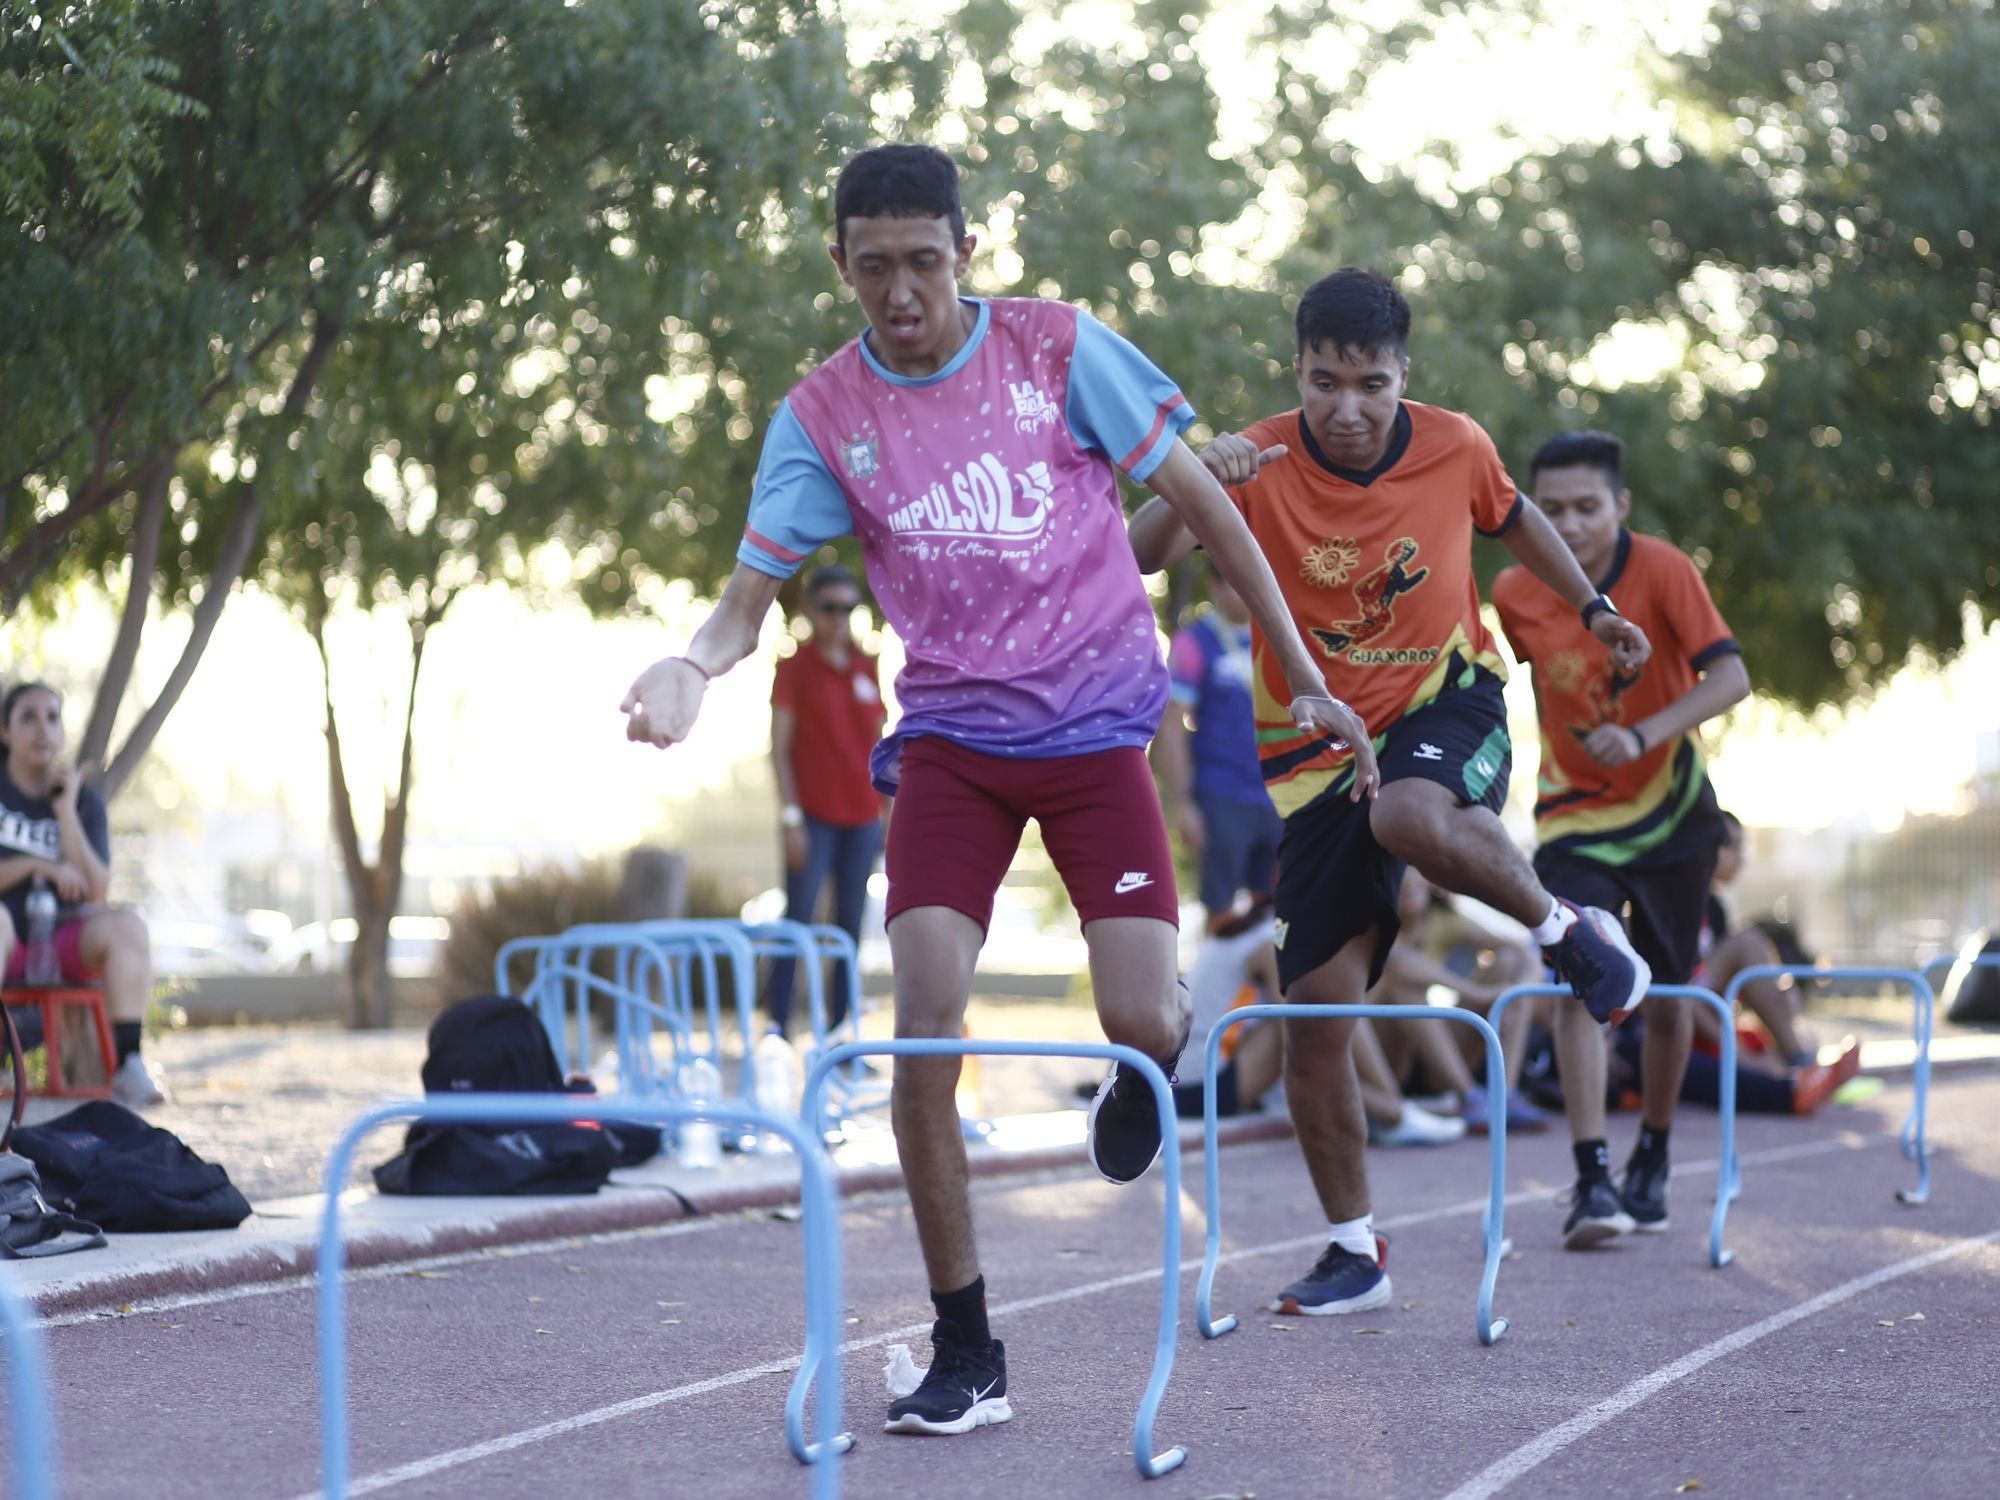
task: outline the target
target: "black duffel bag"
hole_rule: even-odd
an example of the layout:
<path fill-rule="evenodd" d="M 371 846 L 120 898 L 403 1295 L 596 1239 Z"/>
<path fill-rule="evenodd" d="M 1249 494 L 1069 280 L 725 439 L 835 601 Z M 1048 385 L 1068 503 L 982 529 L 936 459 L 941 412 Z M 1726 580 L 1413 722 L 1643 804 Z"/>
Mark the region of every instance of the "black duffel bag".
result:
<path fill-rule="evenodd" d="M 12 1134 L 12 1147 L 38 1167 L 48 1201 L 113 1233 L 168 1232 L 236 1227 L 251 1214 L 251 1206 L 220 1166 L 203 1159 L 171 1132 L 152 1125 L 128 1109 L 109 1101 L 92 1101 L 41 1125 L 18 1127 Z"/>

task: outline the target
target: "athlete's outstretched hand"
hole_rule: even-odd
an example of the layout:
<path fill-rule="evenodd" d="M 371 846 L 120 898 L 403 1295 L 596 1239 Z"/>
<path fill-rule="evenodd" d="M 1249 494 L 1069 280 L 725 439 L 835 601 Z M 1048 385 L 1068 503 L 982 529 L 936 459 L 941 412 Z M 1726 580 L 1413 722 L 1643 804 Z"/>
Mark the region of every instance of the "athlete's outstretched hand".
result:
<path fill-rule="evenodd" d="M 1254 477 L 1262 466 L 1284 456 L 1288 451 L 1286 445 L 1278 444 L 1264 450 L 1244 435 L 1224 433 L 1218 436 L 1201 451 L 1199 459 L 1218 482 L 1226 487 L 1237 486 L 1246 483 Z"/>
<path fill-rule="evenodd" d="M 1329 732 L 1352 749 L 1355 761 L 1355 777 L 1349 801 L 1373 800 L 1380 789 L 1380 775 L 1374 750 L 1365 723 L 1346 703 L 1322 692 L 1302 694 L 1292 699 L 1291 710 L 1293 720 L 1301 730 Z"/>
<path fill-rule="evenodd" d="M 1652 648 L 1642 629 L 1630 620 L 1608 611 L 1599 611 L 1593 615 L 1589 628 L 1598 640 L 1608 647 L 1614 663 L 1619 670 L 1627 673 L 1635 671 L 1649 659 Z"/>
<path fill-rule="evenodd" d="M 684 657 L 663 658 L 642 672 L 627 692 L 620 708 L 628 717 L 626 732 L 629 740 L 667 748 L 685 739 L 692 729 L 702 703 L 707 680 L 702 671 Z"/>

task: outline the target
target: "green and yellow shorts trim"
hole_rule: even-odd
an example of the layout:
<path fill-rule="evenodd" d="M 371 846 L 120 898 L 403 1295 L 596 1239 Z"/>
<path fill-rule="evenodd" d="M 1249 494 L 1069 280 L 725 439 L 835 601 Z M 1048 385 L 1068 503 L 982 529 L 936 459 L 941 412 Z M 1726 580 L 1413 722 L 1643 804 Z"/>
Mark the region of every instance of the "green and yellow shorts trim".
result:
<path fill-rule="evenodd" d="M 1281 986 L 1287 987 L 1328 960 L 1355 937 L 1374 928 L 1378 936 L 1369 982 L 1377 980 L 1400 927 L 1396 907 L 1405 866 L 1375 842 L 1370 819 L 1371 803 L 1349 801 L 1351 766 L 1325 791 L 1286 817 L 1274 903 L 1280 931 L 1279 964 Z M 1499 812 L 1506 800 L 1512 762 L 1501 677 L 1470 663 L 1425 704 L 1390 724 L 1374 741 L 1383 784 L 1422 778 L 1447 787 L 1461 803 Z"/>

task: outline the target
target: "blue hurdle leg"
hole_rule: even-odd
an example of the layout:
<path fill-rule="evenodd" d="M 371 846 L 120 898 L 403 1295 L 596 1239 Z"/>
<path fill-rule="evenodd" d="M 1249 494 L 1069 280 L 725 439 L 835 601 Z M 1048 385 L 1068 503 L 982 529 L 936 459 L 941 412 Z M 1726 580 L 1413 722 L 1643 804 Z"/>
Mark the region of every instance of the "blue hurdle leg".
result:
<path fill-rule="evenodd" d="M 10 1445 L 13 1453 L 14 1491 L 23 1500 L 56 1500 L 57 1454 L 52 1412 L 49 1403 L 50 1380 L 41 1335 L 35 1326 L 32 1311 L 4 1282 L 0 1282 L 0 1332 L 4 1332 L 10 1379 L 7 1406 Z"/>
<path fill-rule="evenodd" d="M 792 1145 L 800 1160 L 803 1215 L 806 1225 L 806 1363 L 817 1369 L 824 1350 L 836 1351 L 826 1363 L 826 1383 L 818 1415 L 819 1441 L 811 1447 L 815 1455 L 839 1455 L 848 1446 L 839 1431 L 843 1384 L 838 1354 L 840 1335 L 840 1248 L 830 1164 L 797 1119 L 774 1116 L 735 1103 L 692 1104 L 631 1097 L 600 1099 L 585 1095 L 488 1094 L 439 1096 L 388 1103 L 362 1112 L 341 1132 L 330 1155 L 317 1265 L 323 1483 L 326 1500 L 346 1500 L 350 1479 L 350 1437 L 348 1412 L 344 1258 L 339 1185 L 346 1183 L 359 1140 L 378 1125 L 397 1119 L 462 1122 L 564 1123 L 612 1115 L 670 1126 L 697 1119 L 780 1135 Z M 815 1463 L 811 1489 L 813 1500 L 839 1500 L 839 1464 Z M 46 1500 L 42 1492 L 28 1491 L 29 1500 Z"/>
<path fill-rule="evenodd" d="M 1495 1027 L 1471 1012 L 1451 1007 L 1274 1004 L 1234 1008 L 1211 1030 L 1205 1049 L 1203 1077 L 1205 1170 L 1207 1225 L 1204 1259 L 1197 1292 L 1197 1326 L 1206 1338 L 1218 1338 L 1239 1326 L 1236 1316 L 1212 1317 L 1212 1288 L 1220 1254 L 1221 1216 L 1216 1092 L 1221 1039 L 1229 1028 L 1260 1018 L 1436 1019 L 1473 1026 L 1482 1036 L 1486 1052 L 1490 1121 L 1488 1202 L 1484 1218 L 1484 1266 L 1475 1308 L 1475 1331 L 1480 1344 L 1490 1346 L 1502 1337 L 1509 1326 L 1506 1318 L 1494 1316 L 1492 1309 L 1500 1261 L 1504 1251 L 1504 1199 L 1507 1089 L 1504 1060 Z"/>
<path fill-rule="evenodd" d="M 1162 1291 L 1153 1367 L 1134 1422 L 1133 1455 L 1136 1468 L 1143 1478 L 1157 1478 L 1181 1466 L 1187 1455 L 1180 1445 L 1154 1453 L 1154 1422 L 1172 1370 L 1178 1335 L 1181 1186 L 1179 1142 L 1171 1088 L 1158 1064 L 1132 1048 L 1118 1044 L 979 1041 L 948 1038 L 904 1038 L 876 1042 L 845 1043 L 828 1049 L 815 1059 L 807 1078 L 802 1111 L 805 1120 L 819 1120 L 829 1074 L 842 1065 L 861 1056 L 1019 1056 L 1102 1059 L 1128 1064 L 1141 1072 L 1152 1088 L 1162 1123 L 1163 1190 L 1164 1194 Z M 815 1368 L 809 1361 L 795 1377 L 793 1399 L 802 1404 L 804 1390 L 810 1386 Z"/>
<path fill-rule="evenodd" d="M 1721 1128 L 1721 1143 L 1716 1202 L 1711 1220 L 1708 1253 L 1711 1266 L 1720 1268 L 1733 1262 L 1733 1252 L 1724 1248 L 1723 1239 L 1729 1205 L 1739 1196 L 1741 1181 L 1740 1161 L 1735 1142 L 1737 1045 L 1735 1033 L 1733 995 L 1727 1000 L 1704 987 L 1683 985 L 1652 985 L 1647 994 L 1693 1000 L 1715 1011 L 1720 1021 L 1721 1042 L 1719 1115 Z M 1498 997 L 1489 1013 L 1490 1024 L 1497 1029 L 1505 1008 L 1516 999 L 1534 996 L 1574 998 L 1568 987 L 1546 984 L 1514 985 Z"/>

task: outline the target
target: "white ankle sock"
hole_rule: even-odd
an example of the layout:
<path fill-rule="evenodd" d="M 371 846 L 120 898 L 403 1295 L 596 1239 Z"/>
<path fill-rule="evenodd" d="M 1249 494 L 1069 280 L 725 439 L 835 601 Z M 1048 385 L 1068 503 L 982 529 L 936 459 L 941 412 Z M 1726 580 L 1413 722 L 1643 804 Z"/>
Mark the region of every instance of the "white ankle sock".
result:
<path fill-rule="evenodd" d="M 1377 1247 L 1372 1225 L 1372 1213 L 1358 1219 L 1329 1224 L 1329 1242 L 1338 1245 L 1354 1254 L 1362 1256 L 1372 1262 L 1377 1261 Z"/>
<path fill-rule="evenodd" d="M 1575 921 L 1577 916 L 1572 909 L 1561 902 L 1552 899 L 1552 908 L 1549 916 L 1533 929 L 1531 935 L 1537 945 L 1544 948 L 1555 946 Z"/>

